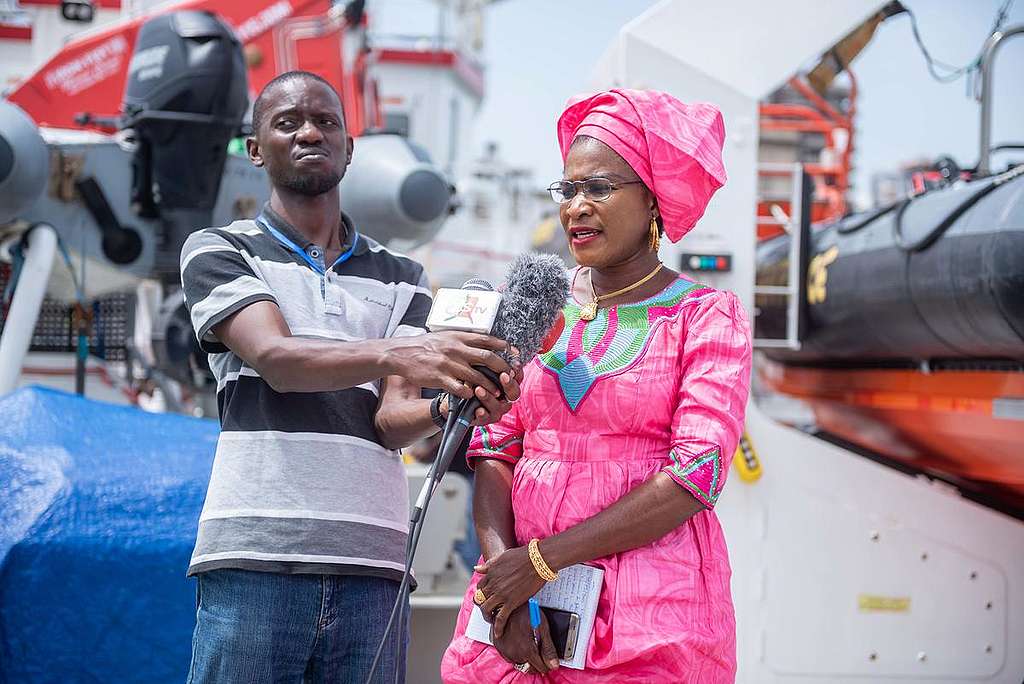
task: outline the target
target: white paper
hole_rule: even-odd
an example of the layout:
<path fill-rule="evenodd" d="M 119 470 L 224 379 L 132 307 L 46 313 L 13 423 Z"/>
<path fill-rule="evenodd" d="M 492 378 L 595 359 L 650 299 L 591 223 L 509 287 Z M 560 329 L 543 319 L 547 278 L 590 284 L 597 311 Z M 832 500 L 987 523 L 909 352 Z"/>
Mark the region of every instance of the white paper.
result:
<path fill-rule="evenodd" d="M 545 585 L 536 596 L 538 603 L 543 607 L 553 608 L 575 613 L 579 616 L 579 628 L 573 660 L 560 660 L 560 665 L 573 669 L 583 670 L 596 616 L 597 605 L 603 581 L 603 569 L 582 564 L 578 564 L 560 570 L 558 579 Z M 480 642 L 491 644 L 490 631 L 491 626 L 484 618 L 478 606 L 474 606 L 466 631 L 466 636 Z"/>

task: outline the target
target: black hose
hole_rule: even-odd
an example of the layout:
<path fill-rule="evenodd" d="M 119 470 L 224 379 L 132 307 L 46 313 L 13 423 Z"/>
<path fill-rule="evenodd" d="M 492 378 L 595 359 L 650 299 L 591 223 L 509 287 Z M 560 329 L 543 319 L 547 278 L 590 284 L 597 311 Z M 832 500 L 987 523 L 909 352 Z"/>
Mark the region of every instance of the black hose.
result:
<path fill-rule="evenodd" d="M 857 231 L 865 227 L 873 222 L 877 219 L 891 212 L 900 208 L 911 201 L 906 199 L 880 209 L 872 210 L 865 215 L 854 221 L 840 222 L 835 231 L 839 234 L 849 234 Z"/>

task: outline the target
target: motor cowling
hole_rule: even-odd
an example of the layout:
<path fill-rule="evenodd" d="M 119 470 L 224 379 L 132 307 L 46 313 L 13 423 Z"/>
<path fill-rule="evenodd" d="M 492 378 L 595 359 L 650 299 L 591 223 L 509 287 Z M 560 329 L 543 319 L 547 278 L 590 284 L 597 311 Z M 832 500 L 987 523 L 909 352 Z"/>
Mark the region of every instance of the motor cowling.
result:
<path fill-rule="evenodd" d="M 122 106 L 122 128 L 132 129 L 137 146 L 133 159 L 132 204 L 138 216 L 163 219 L 164 233 L 157 267 L 163 262 L 169 273 L 175 273 L 178 253 L 187 233 L 207 225 L 218 195 L 230 139 L 238 135 L 248 104 L 247 72 L 241 45 L 229 26 L 211 12 L 178 11 L 157 16 L 141 26 L 130 64 Z"/>

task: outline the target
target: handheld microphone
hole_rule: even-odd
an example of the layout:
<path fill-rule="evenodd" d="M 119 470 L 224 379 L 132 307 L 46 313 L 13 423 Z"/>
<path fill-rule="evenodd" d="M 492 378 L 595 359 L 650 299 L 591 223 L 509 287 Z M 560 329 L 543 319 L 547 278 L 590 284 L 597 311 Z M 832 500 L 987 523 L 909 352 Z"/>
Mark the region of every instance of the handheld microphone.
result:
<path fill-rule="evenodd" d="M 487 281 L 480 278 L 470 278 L 460 289 L 440 288 L 435 295 L 427 321 L 427 327 L 432 332 L 452 330 L 490 334 L 499 312 L 503 296 Z M 455 457 L 466 452 L 473 414 L 481 404 L 477 398 L 463 399 L 449 395 L 449 415 L 437 453 L 414 505 L 410 521 L 415 524 L 419 521 L 433 491 L 438 485 Z M 491 369 L 485 366 L 473 366 L 501 389 L 500 380 Z"/>
<path fill-rule="evenodd" d="M 509 265 L 504 286 L 497 291 L 485 279 L 473 278 L 465 282 L 462 288 L 442 288 L 438 290 L 427 319 L 427 326 L 431 331 L 452 330 L 490 334 L 506 341 L 519 351 L 518 359 L 525 365 L 536 354 L 564 306 L 569 286 L 565 263 L 555 255 L 524 254 L 515 258 Z"/>
<path fill-rule="evenodd" d="M 517 352 L 517 357 L 503 353 L 507 361 L 525 364 L 535 356 L 564 306 L 569 288 L 567 270 L 563 261 L 555 255 L 524 254 L 514 258 L 508 269 L 503 293 L 494 292 L 488 281 L 476 278 L 467 281 L 460 290 L 441 290 L 428 318 L 428 326 L 432 331 L 431 319 L 438 320 L 445 330 L 457 329 L 488 333 L 509 343 Z M 436 486 L 454 458 L 465 451 L 473 417 L 482 403 L 474 397 L 467 400 L 450 400 L 449 421 L 451 429 L 447 430 L 439 450 L 436 466 L 421 491 L 414 509 L 414 519 L 418 519 L 429 488 Z M 500 388 L 499 379 L 488 367 L 476 367 L 493 381 Z M 488 320 L 492 321 L 485 330 L 481 329 Z M 463 327 L 453 327 L 460 321 Z"/>

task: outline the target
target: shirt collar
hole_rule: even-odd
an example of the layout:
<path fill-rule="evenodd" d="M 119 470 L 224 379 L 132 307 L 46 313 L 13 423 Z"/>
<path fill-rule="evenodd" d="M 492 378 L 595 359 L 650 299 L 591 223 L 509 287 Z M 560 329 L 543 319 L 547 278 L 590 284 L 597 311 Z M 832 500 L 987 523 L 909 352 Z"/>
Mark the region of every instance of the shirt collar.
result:
<path fill-rule="evenodd" d="M 274 228 L 305 250 L 315 244 L 282 217 L 272 210 L 268 201 L 264 206 L 262 214 L 264 219 Z M 353 222 L 343 211 L 340 216 L 345 229 L 345 241 L 341 246 L 341 252 L 346 251 L 351 244 L 352 237 L 356 232 Z M 352 256 L 362 255 L 368 251 L 366 239 L 360 238 Z M 322 249 L 326 246 L 318 245 Z"/>

